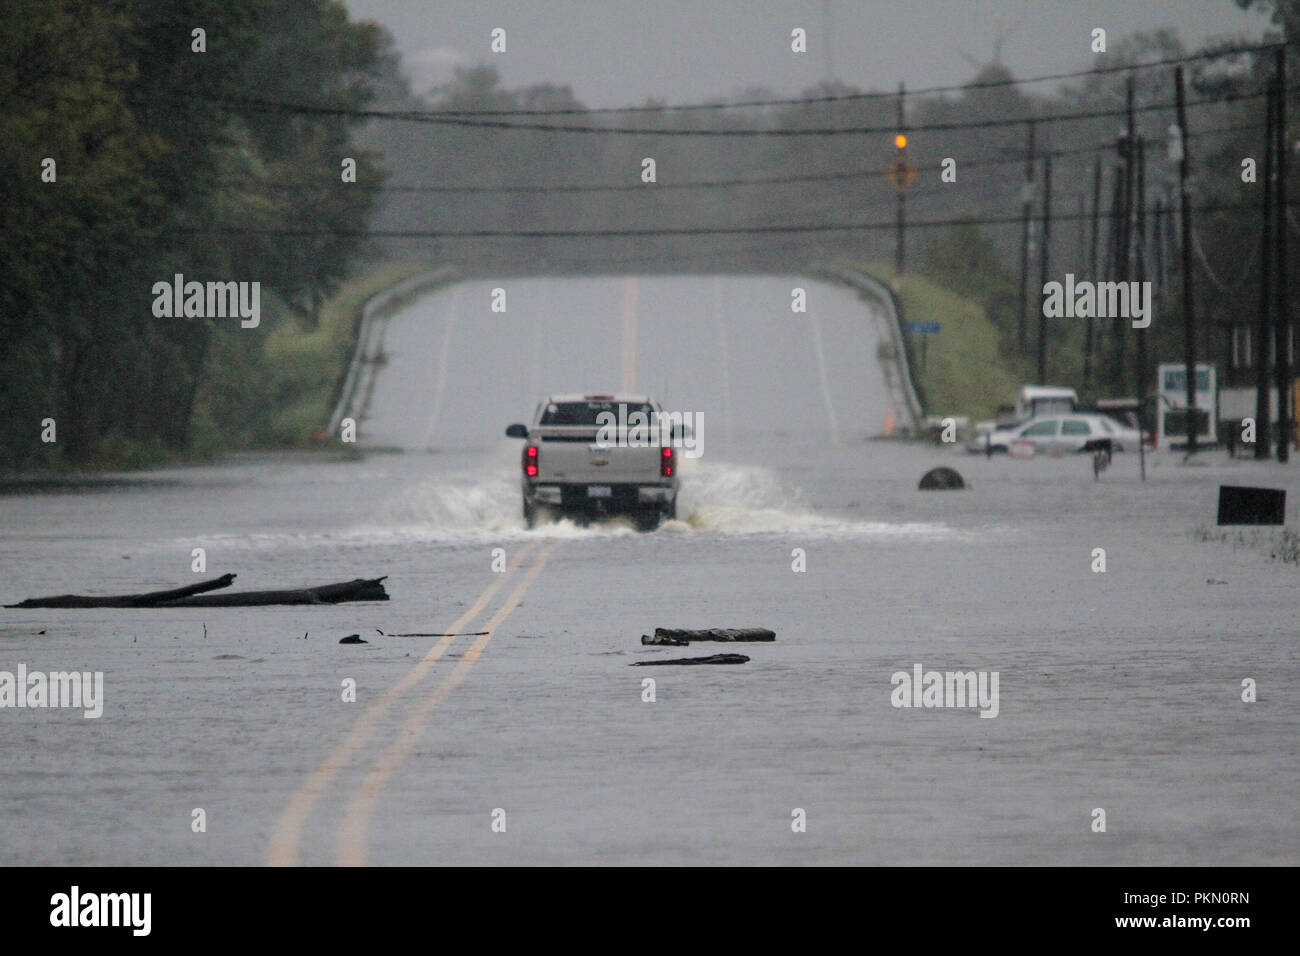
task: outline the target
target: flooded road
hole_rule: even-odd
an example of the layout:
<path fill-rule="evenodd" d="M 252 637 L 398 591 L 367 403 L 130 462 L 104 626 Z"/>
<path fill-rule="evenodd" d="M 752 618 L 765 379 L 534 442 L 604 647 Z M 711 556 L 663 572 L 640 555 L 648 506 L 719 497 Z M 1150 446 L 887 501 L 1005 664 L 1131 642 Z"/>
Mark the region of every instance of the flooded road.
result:
<path fill-rule="evenodd" d="M 208 576 L 237 571 L 237 588 L 288 587 L 388 574 L 389 602 L 321 607 L 125 610 L 6 610 L 0 618 L 0 669 L 103 671 L 104 716 L 65 710 L 0 709 L 0 864 L 865 863 L 1288 863 L 1300 861 L 1295 566 L 1272 562 L 1260 549 L 1194 541 L 1192 529 L 1212 523 L 1219 483 L 1300 488 L 1290 467 L 1210 457 L 1200 466 L 1157 455 L 1144 485 L 1131 454 L 1094 482 L 1088 459 L 985 460 L 956 450 L 877 440 L 891 412 L 876 362 L 876 321 L 851 292 L 802 278 L 713 277 L 462 282 L 409 304 L 383 328 L 384 361 L 359 424 L 361 459 L 313 455 L 241 456 L 219 466 L 162 470 L 103 484 L 0 495 L 0 565 L 6 604 L 37 594 L 141 591 L 193 582 L 193 548 L 204 548 Z M 680 518 L 647 535 L 619 522 L 524 531 L 517 483 L 519 444 L 502 436 L 549 391 L 647 390 L 673 409 L 704 414 L 703 456 L 683 461 Z M 980 720 L 978 708 L 896 708 L 892 675 L 934 669 L 999 673 L 998 717 Z M 655 627 L 768 626 L 778 641 L 738 648 L 752 660 L 735 667 L 629 668 L 634 662 L 738 649 L 641 647 Z M 964 492 L 919 493 L 919 476 L 938 463 L 957 467 L 972 485 Z M 791 287 L 807 288 L 809 313 L 791 313 Z M 1244 678 L 1258 682 L 1258 702 L 1240 701 Z M 1094 808 L 1106 809 L 1107 832 L 1091 832 Z M 494 288 L 505 289 L 506 313 L 491 312 Z M 354 632 L 371 643 L 340 646 Z"/>

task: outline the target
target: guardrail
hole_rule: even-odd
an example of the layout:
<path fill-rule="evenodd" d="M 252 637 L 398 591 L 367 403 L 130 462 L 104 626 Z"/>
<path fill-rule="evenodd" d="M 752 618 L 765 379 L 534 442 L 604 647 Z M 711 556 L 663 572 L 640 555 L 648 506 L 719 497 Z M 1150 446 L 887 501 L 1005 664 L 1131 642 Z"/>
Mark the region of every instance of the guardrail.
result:
<path fill-rule="evenodd" d="M 444 283 L 457 277 L 459 273 L 453 267 L 445 266 L 409 277 L 371 296 L 363 305 L 354 351 L 338 400 L 329 422 L 328 433 L 336 436 L 343 418 L 351 417 L 359 421 L 364 412 L 373 383 L 377 358 L 382 348 L 382 331 L 378 320 L 385 317 L 381 314 L 395 302 L 424 288 Z"/>
<path fill-rule="evenodd" d="M 808 270 L 814 275 L 838 281 L 857 290 L 860 296 L 875 303 L 879 307 L 874 310 L 882 340 L 889 344 L 889 361 L 879 356 L 884 374 L 886 385 L 897 414 L 905 414 L 910 420 L 909 431 L 919 431 L 924 419 L 924 412 L 913 382 L 900 316 L 901 307 L 891 289 L 877 279 L 859 271 L 827 263 L 813 263 Z"/>

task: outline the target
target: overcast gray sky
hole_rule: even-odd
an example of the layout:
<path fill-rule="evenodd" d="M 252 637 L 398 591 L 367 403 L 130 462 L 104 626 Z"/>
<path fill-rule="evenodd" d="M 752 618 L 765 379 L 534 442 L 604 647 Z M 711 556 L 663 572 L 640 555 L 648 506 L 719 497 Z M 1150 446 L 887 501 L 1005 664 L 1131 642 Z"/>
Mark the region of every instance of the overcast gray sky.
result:
<path fill-rule="evenodd" d="M 1231 0 L 828 0 L 513 0 L 345 0 L 356 18 L 377 19 L 393 32 L 417 91 L 449 78 L 455 64 L 493 63 L 510 89 L 544 81 L 569 86 L 584 104 L 595 107 L 636 104 L 651 96 L 674 102 L 698 102 L 760 84 L 782 95 L 795 93 L 833 74 L 859 88 L 893 89 L 902 80 L 911 88 L 966 82 L 975 70 L 968 58 L 989 61 L 999 34 L 1004 33 L 1002 60 L 1022 77 L 1090 67 L 1090 30 L 1105 27 L 1111 44 L 1135 32 L 1173 25 L 1187 46 L 1223 35 L 1258 37 L 1268 25 L 1266 16 L 1241 12 Z M 808 30 L 808 53 L 798 56 L 789 51 L 792 28 Z M 494 55 L 489 49 L 490 31 L 497 26 L 506 29 L 507 53 Z M 828 7 L 832 42 L 827 44 Z"/>

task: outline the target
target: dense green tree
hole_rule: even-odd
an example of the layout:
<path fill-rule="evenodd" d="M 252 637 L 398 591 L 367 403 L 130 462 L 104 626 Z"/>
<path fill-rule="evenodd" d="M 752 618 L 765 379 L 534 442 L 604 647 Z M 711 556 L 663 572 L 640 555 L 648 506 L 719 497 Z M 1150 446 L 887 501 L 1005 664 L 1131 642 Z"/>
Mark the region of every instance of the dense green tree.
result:
<path fill-rule="evenodd" d="M 7 464 L 89 459 L 109 437 L 180 450 L 187 445 L 196 392 L 205 374 L 213 336 L 263 336 L 221 320 L 157 318 L 152 314 L 152 284 L 180 273 L 197 280 L 261 281 L 266 296 L 285 302 L 308 320 L 345 275 L 376 192 L 341 183 L 339 163 L 345 155 L 357 159 L 361 181 L 381 181 L 373 156 L 354 147 L 350 133 L 357 120 L 328 111 L 366 105 L 370 72 L 386 63 L 386 39 L 374 24 L 351 24 L 339 0 L 112 0 L 92 5 L 70 0 L 12 0 L 3 6 L 0 50 L 0 174 L 7 185 L 0 220 L 7 241 L 0 245 L 0 443 Z M 57 421 L 58 445 L 41 445 L 39 421 L 48 417 Z M 57 180 L 41 177 L 46 157 L 54 161 Z M 321 236 L 285 238 L 284 229 L 315 231 Z M 285 109 L 281 105 L 323 107 L 326 111 Z M 202 51 L 196 49 L 195 28 L 204 30 Z"/>

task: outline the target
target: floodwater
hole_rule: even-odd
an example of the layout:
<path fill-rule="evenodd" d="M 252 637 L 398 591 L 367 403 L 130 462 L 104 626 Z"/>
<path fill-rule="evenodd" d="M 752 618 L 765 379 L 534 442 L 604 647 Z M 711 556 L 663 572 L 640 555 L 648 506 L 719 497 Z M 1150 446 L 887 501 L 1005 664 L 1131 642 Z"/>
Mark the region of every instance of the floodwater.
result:
<path fill-rule="evenodd" d="M 1219 483 L 1300 489 L 1294 466 L 1156 454 L 1143 484 L 1131 453 L 1095 481 L 1088 458 L 987 459 L 955 449 L 878 440 L 890 411 L 876 360 L 877 328 L 865 305 L 847 291 L 805 278 L 715 277 L 464 282 L 412 302 L 382 328 L 384 358 L 358 429 L 363 456 L 271 455 L 0 495 L 0 597 L 142 591 L 194 582 L 193 549 L 204 548 L 207 577 L 236 571 L 238 588 L 287 587 L 386 575 L 390 602 L 314 607 L 0 611 L 0 671 L 103 671 L 103 717 L 68 709 L 0 708 L 0 864 L 510 863 L 1295 864 L 1300 861 L 1295 565 L 1272 561 L 1263 547 L 1196 541 L 1193 530 L 1213 523 Z M 645 390 L 674 410 L 704 415 L 701 457 L 682 460 L 681 518 L 645 535 L 620 522 L 523 530 L 518 489 L 518 443 L 502 436 L 549 392 Z M 981 720 L 979 707 L 894 708 L 892 675 L 927 670 L 999 673 L 997 717 Z M 643 648 L 638 638 L 656 627 L 771 627 L 774 644 Z M 743 666 L 633 668 L 634 662 L 727 652 L 749 655 Z M 919 476 L 939 463 L 960 469 L 970 489 L 920 493 Z M 790 311 L 793 286 L 808 289 L 809 313 Z M 493 288 L 505 289 L 506 313 L 491 311 Z M 1241 701 L 1247 678 L 1259 699 Z"/>

